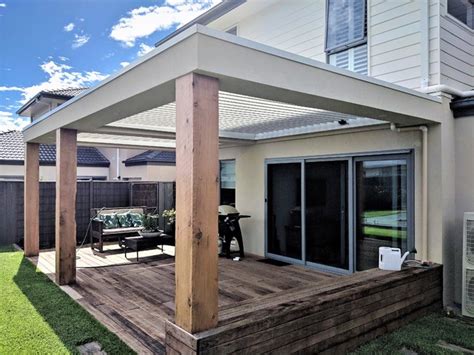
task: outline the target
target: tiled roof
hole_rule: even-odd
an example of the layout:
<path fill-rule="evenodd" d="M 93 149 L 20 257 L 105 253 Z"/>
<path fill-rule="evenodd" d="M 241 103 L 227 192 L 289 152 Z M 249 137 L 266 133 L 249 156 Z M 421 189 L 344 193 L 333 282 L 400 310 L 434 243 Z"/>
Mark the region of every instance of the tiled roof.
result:
<path fill-rule="evenodd" d="M 176 157 L 174 151 L 159 151 L 149 150 L 128 159 L 124 161 L 126 166 L 139 165 L 145 165 L 150 163 L 155 164 L 159 164 L 170 165 L 176 163 Z"/>
<path fill-rule="evenodd" d="M 78 88 L 69 88 L 50 90 L 43 90 L 42 93 L 44 93 L 52 95 L 62 96 L 70 98 L 74 97 L 89 89 L 88 87 L 82 87 Z"/>
<path fill-rule="evenodd" d="M 24 160 L 24 144 L 22 132 L 18 131 L 7 131 L 9 132 L 0 133 L 0 163 L 5 164 L 21 164 Z M 108 167 L 110 164 L 109 160 L 97 149 L 92 147 L 77 147 L 77 154 L 78 166 L 95 166 Z M 56 149 L 55 145 L 41 145 L 40 146 L 40 165 L 55 165 L 56 159 Z"/>

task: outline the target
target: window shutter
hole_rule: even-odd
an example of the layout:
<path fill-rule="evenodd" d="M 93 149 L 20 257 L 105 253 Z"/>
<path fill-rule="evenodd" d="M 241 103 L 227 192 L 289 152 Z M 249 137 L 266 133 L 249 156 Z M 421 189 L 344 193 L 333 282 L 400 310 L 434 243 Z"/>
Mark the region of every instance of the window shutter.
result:
<path fill-rule="evenodd" d="M 367 45 L 366 44 L 357 47 L 351 48 L 347 50 L 333 54 L 329 55 L 329 63 L 340 68 L 346 69 L 361 74 L 368 75 Z"/>
<path fill-rule="evenodd" d="M 367 45 L 363 45 L 361 46 L 355 47 L 351 49 L 353 52 L 353 66 L 352 70 L 357 73 L 367 75 L 368 73 L 368 68 L 367 49 Z"/>
<path fill-rule="evenodd" d="M 365 0 L 328 0 L 327 4 L 328 8 L 327 13 L 327 28 L 326 51 L 331 51 L 349 46 L 358 42 L 365 38 Z"/>
<path fill-rule="evenodd" d="M 347 69 L 349 69 L 349 51 L 347 50 L 345 51 L 334 54 L 330 56 L 330 64 L 331 64 L 340 68 Z"/>

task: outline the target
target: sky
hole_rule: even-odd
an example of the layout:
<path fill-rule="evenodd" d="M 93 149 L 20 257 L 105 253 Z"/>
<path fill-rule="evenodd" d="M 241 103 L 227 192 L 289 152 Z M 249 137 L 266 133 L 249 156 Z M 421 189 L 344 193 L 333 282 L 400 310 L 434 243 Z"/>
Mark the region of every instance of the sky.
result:
<path fill-rule="evenodd" d="M 18 117 L 15 113 L 25 102 L 42 90 L 72 87 L 88 87 L 94 85 L 151 50 L 156 42 L 216 4 L 219 0 L 0 0 L 0 132 L 24 127 L 29 122 L 28 118 Z"/>

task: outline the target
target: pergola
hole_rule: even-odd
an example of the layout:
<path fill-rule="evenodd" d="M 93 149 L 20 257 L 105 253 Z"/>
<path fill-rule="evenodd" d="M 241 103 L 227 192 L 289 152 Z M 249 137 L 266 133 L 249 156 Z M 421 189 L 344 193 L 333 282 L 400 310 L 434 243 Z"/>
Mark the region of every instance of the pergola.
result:
<path fill-rule="evenodd" d="M 156 149 L 177 149 L 177 186 L 176 297 L 176 324 L 188 332 L 193 333 L 214 327 L 218 322 L 217 305 L 217 246 L 218 162 L 219 146 L 248 145 L 275 138 L 383 124 L 390 122 L 403 126 L 440 124 L 446 108 L 440 99 L 371 78 L 351 73 L 332 66 L 204 27 L 197 24 L 164 42 L 147 55 L 94 87 L 34 121 L 24 131 L 26 146 L 25 171 L 25 254 L 30 257 L 39 253 L 39 178 L 38 143 L 57 143 L 56 220 L 56 281 L 61 285 L 75 282 L 75 257 L 76 235 L 75 208 L 76 180 L 76 144 L 88 145 Z"/>

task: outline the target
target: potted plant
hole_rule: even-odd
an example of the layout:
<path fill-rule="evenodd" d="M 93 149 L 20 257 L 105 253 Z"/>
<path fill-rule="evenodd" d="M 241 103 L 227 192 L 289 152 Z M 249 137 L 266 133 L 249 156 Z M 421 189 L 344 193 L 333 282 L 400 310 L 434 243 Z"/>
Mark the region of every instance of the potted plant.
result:
<path fill-rule="evenodd" d="M 148 214 L 144 214 L 142 218 L 142 222 L 143 228 L 139 233 L 141 236 L 146 237 L 155 237 L 160 236 L 161 232 L 158 228 L 158 220 L 159 216 L 158 215 Z"/>
<path fill-rule="evenodd" d="M 165 220 L 166 223 L 165 232 L 170 235 L 175 236 L 175 229 L 176 213 L 175 209 L 168 209 L 170 210 L 165 210 L 162 212 L 162 216 Z"/>

